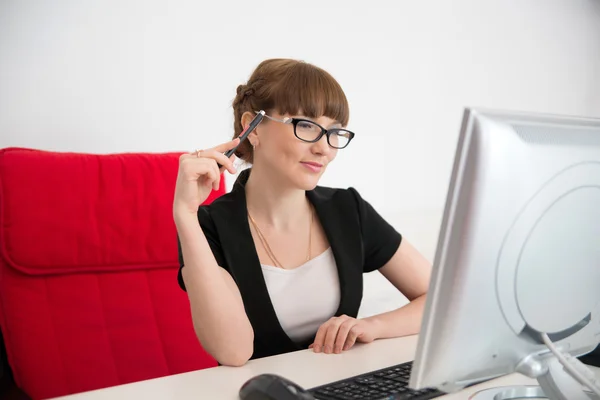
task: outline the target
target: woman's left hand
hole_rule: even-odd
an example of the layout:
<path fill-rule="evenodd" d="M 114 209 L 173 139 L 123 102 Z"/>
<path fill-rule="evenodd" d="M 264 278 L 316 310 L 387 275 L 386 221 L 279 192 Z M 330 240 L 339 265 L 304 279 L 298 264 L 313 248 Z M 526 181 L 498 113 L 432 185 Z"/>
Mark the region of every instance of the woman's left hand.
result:
<path fill-rule="evenodd" d="M 367 343 L 371 342 L 377 338 L 377 333 L 376 324 L 372 321 L 364 319 L 357 319 L 344 315 L 337 317 L 333 317 L 318 329 L 314 342 L 308 347 L 313 349 L 315 353 L 323 352 L 327 354 L 334 353 L 338 354 L 351 348 L 356 342 L 363 343 Z"/>

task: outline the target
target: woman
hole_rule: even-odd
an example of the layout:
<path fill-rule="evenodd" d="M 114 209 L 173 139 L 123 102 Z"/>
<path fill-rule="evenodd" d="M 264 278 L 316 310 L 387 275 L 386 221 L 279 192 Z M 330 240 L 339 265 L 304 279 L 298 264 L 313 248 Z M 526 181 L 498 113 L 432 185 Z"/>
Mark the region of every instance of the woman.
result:
<path fill-rule="evenodd" d="M 180 258 L 179 283 L 189 296 L 195 331 L 203 347 L 222 365 L 241 366 L 251 359 L 308 348 L 316 352 L 337 353 L 350 349 L 355 343 L 418 333 L 430 274 L 429 263 L 352 188 L 338 189 L 317 186 L 319 180 L 339 151 L 350 143 L 355 134 L 345 129 L 349 118 L 348 102 L 340 86 L 330 74 L 308 63 L 284 59 L 270 59 L 259 64 L 246 85 L 239 85 L 234 103 L 234 139 L 261 109 L 266 111 L 266 116 L 235 154 L 253 166 L 241 172 L 231 191 L 207 206 L 198 207 L 219 184 L 220 171 L 236 172 L 232 159 L 222 154 L 238 144 L 237 140 L 181 156 L 173 206 L 173 213 L 179 239 Z M 378 270 L 409 299 L 410 303 L 397 310 L 357 320 L 363 289 L 362 273 Z"/>

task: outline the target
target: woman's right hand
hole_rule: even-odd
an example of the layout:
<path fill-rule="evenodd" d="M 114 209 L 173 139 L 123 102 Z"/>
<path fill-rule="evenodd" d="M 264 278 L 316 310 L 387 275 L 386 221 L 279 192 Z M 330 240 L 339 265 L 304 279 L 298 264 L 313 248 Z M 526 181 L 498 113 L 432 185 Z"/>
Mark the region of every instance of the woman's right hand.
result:
<path fill-rule="evenodd" d="M 179 162 L 179 168 L 176 182 L 173 206 L 173 212 L 175 217 L 191 214 L 196 215 L 199 207 L 208 197 L 212 190 L 218 190 L 222 171 L 216 163 L 220 164 L 222 168 L 227 169 L 230 173 L 235 174 L 236 170 L 233 164 L 234 154 L 229 158 L 222 154 L 238 145 L 239 139 L 237 138 L 233 140 L 219 145 L 213 148 L 192 153 L 186 153 L 181 156 Z"/>

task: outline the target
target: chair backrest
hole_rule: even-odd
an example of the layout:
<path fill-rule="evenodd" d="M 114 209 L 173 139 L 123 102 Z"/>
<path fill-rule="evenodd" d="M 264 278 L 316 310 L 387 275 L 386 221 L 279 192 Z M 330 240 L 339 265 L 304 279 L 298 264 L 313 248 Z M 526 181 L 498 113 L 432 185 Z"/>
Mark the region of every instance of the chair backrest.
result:
<path fill-rule="evenodd" d="M 17 386 L 34 399 L 48 398 L 215 366 L 216 362 L 203 350 L 194 333 L 187 296 L 177 285 L 178 256 L 176 234 L 171 212 L 179 153 L 143 154 L 128 153 L 100 155 L 7 148 L 0 151 L 0 324 L 10 365 Z M 226 191 L 222 179 L 221 188 L 210 195 L 207 204 Z"/>

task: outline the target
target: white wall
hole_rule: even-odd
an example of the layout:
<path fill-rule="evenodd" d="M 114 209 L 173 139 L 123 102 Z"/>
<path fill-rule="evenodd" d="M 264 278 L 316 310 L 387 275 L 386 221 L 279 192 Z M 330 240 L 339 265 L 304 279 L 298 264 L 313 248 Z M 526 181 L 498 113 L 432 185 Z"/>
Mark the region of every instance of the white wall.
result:
<path fill-rule="evenodd" d="M 543 112 L 600 116 L 600 0 L 549 0 L 327 1 L 305 0 L 301 2 L 261 1 L 67 1 L 3 0 L 0 5 L 0 147 L 21 146 L 60 150 L 95 152 L 192 150 L 211 146 L 230 138 L 232 119 L 230 104 L 237 85 L 245 80 L 259 61 L 272 57 L 293 57 L 312 62 L 329 70 L 345 88 L 352 107 L 351 126 L 358 135 L 350 147 L 342 152 L 321 183 L 330 186 L 356 186 L 389 221 L 432 260 L 462 111 L 466 105 Z M 364 315 L 397 305 L 403 301 L 375 275 L 368 279 Z"/>

